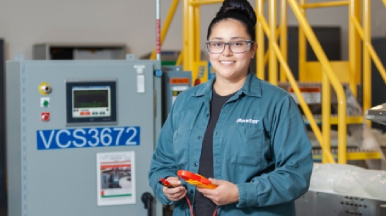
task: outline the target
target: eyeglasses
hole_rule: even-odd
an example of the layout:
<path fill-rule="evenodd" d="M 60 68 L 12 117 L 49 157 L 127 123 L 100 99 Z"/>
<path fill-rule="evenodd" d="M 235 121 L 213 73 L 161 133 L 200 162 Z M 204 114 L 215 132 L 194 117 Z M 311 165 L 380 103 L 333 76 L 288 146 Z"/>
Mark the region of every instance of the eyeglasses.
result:
<path fill-rule="evenodd" d="M 207 41 L 206 43 L 206 47 L 209 53 L 214 54 L 220 54 L 225 50 L 225 46 L 228 44 L 231 52 L 236 54 L 243 53 L 251 48 L 249 46 L 255 42 L 250 40 L 245 40 L 243 41 L 233 41 L 229 42 L 215 41 Z"/>

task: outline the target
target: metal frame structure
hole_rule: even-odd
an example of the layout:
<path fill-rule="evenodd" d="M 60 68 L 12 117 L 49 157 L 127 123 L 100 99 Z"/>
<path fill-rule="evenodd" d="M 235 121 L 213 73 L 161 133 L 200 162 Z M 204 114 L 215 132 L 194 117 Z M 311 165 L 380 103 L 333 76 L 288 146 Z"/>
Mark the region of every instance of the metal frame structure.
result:
<path fill-rule="evenodd" d="M 365 153 L 356 153 L 355 157 L 347 153 L 346 137 L 347 133 L 347 124 L 356 124 L 364 122 L 364 116 L 347 117 L 347 111 L 346 96 L 341 82 L 347 82 L 353 95 L 357 96 L 357 84 L 361 83 L 363 87 L 363 113 L 371 107 L 371 59 L 373 60 L 386 84 L 386 71 L 371 44 L 371 33 L 370 6 L 371 0 L 363 0 L 363 11 L 361 11 L 361 0 L 347 0 L 312 3 L 306 3 L 306 0 L 256 0 L 256 13 L 258 20 L 256 28 L 257 42 L 259 46 L 256 61 L 257 69 L 256 73 L 259 78 L 265 79 L 265 70 L 267 65 L 269 70 L 268 81 L 276 85 L 280 82 L 289 82 L 294 90 L 303 111 L 322 148 L 324 163 L 335 163 L 331 150 L 331 125 L 338 124 L 338 163 L 345 164 L 348 159 L 377 159 L 381 157 L 380 153 L 369 154 Z M 306 18 L 306 9 L 338 6 L 348 6 L 349 14 L 349 62 L 333 62 L 329 61 Z M 299 22 L 299 74 L 309 76 L 311 73 L 306 73 L 307 69 L 317 67 L 322 74 L 318 81 L 322 83 L 322 131 L 318 126 L 298 87 L 297 83 L 287 63 L 287 18 L 288 4 Z M 183 48 L 177 63 L 182 64 L 185 71 L 191 70 L 193 81 L 197 76 L 196 69 L 201 60 L 200 51 L 200 25 L 199 20 L 200 6 L 209 4 L 222 3 L 224 0 L 183 0 Z M 173 0 L 161 36 L 161 41 L 163 41 L 179 0 Z M 338 117 L 331 117 L 331 85 L 337 95 L 338 105 Z M 318 62 L 306 62 L 306 40 L 310 44 L 317 57 Z M 335 72 L 336 69 L 343 69 L 348 76 L 344 76 L 346 80 L 342 80 L 342 76 L 338 77 Z M 280 26 L 277 28 L 277 12 L 278 2 L 280 2 Z M 268 22 L 264 15 L 265 1 L 268 1 Z M 267 52 L 265 50 L 265 36 L 269 39 Z M 363 28 L 360 23 L 362 13 Z M 361 70 L 362 60 L 363 58 L 363 70 Z M 278 62 L 281 66 L 278 72 Z M 382 0 L 385 5 L 386 7 L 386 0 Z M 277 42 L 280 37 L 280 44 Z"/>

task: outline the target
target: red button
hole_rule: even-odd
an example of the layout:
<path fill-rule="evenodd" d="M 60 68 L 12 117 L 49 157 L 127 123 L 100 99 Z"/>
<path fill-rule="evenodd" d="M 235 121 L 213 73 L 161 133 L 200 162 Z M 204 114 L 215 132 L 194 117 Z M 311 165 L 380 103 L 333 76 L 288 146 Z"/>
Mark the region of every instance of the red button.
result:
<path fill-rule="evenodd" d="M 86 112 L 80 112 L 81 117 L 83 115 L 90 115 L 90 112 L 88 111 L 84 111 Z"/>
<path fill-rule="evenodd" d="M 41 120 L 44 121 L 49 121 L 50 119 L 50 113 L 48 112 L 42 112 L 41 115 Z"/>

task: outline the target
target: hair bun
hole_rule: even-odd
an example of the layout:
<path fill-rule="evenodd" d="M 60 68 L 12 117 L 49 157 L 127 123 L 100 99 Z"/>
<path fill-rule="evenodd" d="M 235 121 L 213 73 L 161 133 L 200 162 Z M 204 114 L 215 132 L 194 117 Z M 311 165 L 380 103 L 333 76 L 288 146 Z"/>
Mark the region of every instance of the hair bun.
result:
<path fill-rule="evenodd" d="M 255 12 L 253 8 L 248 1 L 249 0 L 225 0 L 222 5 L 216 16 L 220 16 L 227 13 L 235 13 L 240 14 L 244 16 L 254 25 L 255 25 L 257 20 Z"/>

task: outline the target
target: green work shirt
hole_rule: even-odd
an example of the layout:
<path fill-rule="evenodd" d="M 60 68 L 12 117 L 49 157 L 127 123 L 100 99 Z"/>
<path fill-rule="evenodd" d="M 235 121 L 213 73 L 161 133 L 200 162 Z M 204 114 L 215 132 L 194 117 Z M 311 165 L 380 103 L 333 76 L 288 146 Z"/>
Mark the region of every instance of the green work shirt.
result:
<path fill-rule="evenodd" d="M 308 190 L 313 164 L 311 152 L 311 145 L 298 106 L 287 92 L 279 88 L 259 79 L 254 74 L 249 73 L 243 86 L 236 94 L 227 101 L 222 108 L 213 136 L 213 160 L 214 178 L 231 182 L 237 185 L 239 194 L 239 202 L 220 206 L 217 214 L 223 216 L 230 216 L 257 215 L 261 216 L 282 215 L 290 216 L 295 214 L 294 201 Z M 173 216 L 191 215 L 185 199 L 175 202 L 168 200 L 162 190 L 162 185 L 157 183 L 158 179 L 177 175 L 178 170 L 186 170 L 196 173 L 198 172 L 201 151 L 204 134 L 209 121 L 210 104 L 214 79 L 205 83 L 182 92 L 177 98 L 161 131 L 152 160 L 149 175 L 149 182 L 158 200 L 165 205 L 175 204 Z M 194 205 L 194 200 L 195 187 L 184 182 L 188 192 L 187 195 Z"/>

